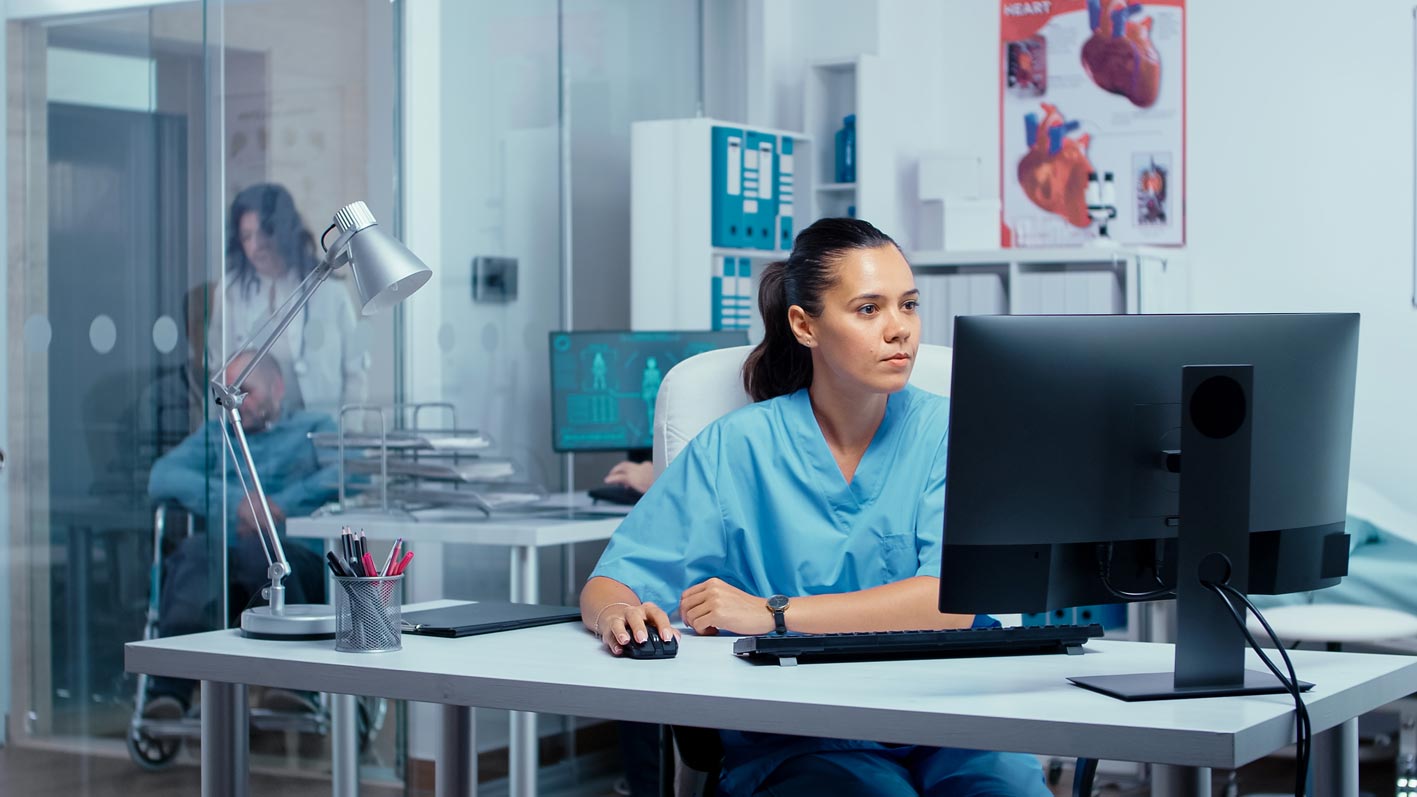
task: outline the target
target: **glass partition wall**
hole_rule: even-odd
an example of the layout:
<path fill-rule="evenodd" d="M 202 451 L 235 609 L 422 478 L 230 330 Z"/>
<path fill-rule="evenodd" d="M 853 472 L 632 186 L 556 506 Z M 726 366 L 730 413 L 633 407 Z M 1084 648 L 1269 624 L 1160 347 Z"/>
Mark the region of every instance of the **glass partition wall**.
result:
<path fill-rule="evenodd" d="M 429 0 L 154 0 L 150 3 L 53 3 L 84 14 L 11 16 L 6 29 L 8 160 L 4 399 L 3 541 L 11 558 L 8 745 L 73 753 L 54 794 L 115 794 L 113 783 L 178 782 L 180 791 L 198 789 L 192 739 L 143 733 L 153 719 L 195 719 L 192 685 L 147 682 L 123 673 L 121 644 L 132 639 L 230 625 L 259 587 L 239 565 L 251 542 L 206 387 L 227 357 L 250 344 L 253 326 L 294 289 L 337 208 L 359 199 L 434 269 L 434 280 L 393 314 L 357 318 L 345 280 L 331 280 L 276 346 L 263 434 L 277 435 L 291 419 L 337 427 L 341 405 L 435 402 L 451 405 L 458 426 L 484 431 L 526 480 L 551 493 L 597 481 L 616 456 L 582 456 L 575 466 L 551 449 L 548 332 L 629 327 L 629 127 L 636 120 L 693 116 L 703 107 L 698 0 Z M 253 688 L 253 789 L 273 794 L 291 773 L 321 777 L 331 769 L 323 698 Z M 421 708 L 362 701 L 362 781 L 409 792 L 432 787 L 438 716 Z M 605 793 L 621 769 L 615 724 L 543 716 L 539 724 L 542 792 Z M 446 544 L 441 562 L 420 562 L 417 587 L 440 598 L 506 599 L 510 550 Z M 571 603 L 602 545 L 589 543 L 543 554 L 540 601 Z M 481 780 L 506 778 L 508 722 L 505 712 L 477 712 Z M 490 259 L 513 269 L 494 291 L 480 290 Z M 313 485 L 302 511 L 336 494 L 329 481 Z"/>
<path fill-rule="evenodd" d="M 196 696 L 190 683 L 139 679 L 123 672 L 122 644 L 133 639 L 227 626 L 255 596 L 265 571 L 220 434 L 207 386 L 228 356 L 250 344 L 253 325 L 284 299 L 320 254 L 318 238 L 340 206 L 360 199 L 396 234 L 397 17 L 401 6 L 386 0 L 166 1 L 139 8 L 133 3 L 52 3 L 82 14 L 10 16 L 6 41 L 8 176 L 4 394 L 8 560 L 16 564 L 9 598 L 8 745 L 80 753 L 82 766 L 55 759 L 54 794 L 117 794 L 107 773 L 151 769 L 154 784 L 175 778 L 181 790 L 196 792 Z M 307 513 L 335 494 L 334 482 L 318 480 L 317 456 L 291 455 L 288 445 L 322 422 L 332 428 L 341 403 L 391 403 L 395 390 L 395 314 L 358 320 L 346 279 L 332 279 L 282 339 L 242 413 L 259 421 L 248 429 L 266 487 L 285 481 L 282 511 Z M 259 773 L 328 772 L 328 715 L 322 696 L 253 689 L 253 768 Z M 402 764 L 396 710 L 369 700 L 360 711 L 366 780 L 399 782 Z M 293 577 L 324 589 L 319 562 Z M 168 734 L 158 722 L 186 721 L 188 734 Z"/>

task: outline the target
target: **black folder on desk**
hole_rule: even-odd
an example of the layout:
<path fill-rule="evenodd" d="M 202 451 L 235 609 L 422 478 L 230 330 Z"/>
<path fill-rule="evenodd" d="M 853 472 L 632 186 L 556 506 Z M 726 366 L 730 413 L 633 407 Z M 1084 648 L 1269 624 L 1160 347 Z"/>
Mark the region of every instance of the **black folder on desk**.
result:
<path fill-rule="evenodd" d="M 408 633 L 452 638 L 576 621 L 580 619 L 580 610 L 572 607 L 502 602 L 476 602 L 410 612 L 402 614 L 403 632 Z"/>

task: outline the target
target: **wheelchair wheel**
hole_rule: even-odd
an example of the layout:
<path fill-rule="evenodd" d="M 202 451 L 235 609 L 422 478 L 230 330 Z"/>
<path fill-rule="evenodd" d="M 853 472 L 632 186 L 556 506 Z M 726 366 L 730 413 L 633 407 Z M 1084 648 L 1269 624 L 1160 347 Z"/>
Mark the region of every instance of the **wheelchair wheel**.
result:
<path fill-rule="evenodd" d="M 126 742 L 130 757 L 142 769 L 155 772 L 163 770 L 172 765 L 181 749 L 182 742 L 180 738 L 161 739 L 152 737 L 136 728 L 130 728 L 126 736 Z"/>

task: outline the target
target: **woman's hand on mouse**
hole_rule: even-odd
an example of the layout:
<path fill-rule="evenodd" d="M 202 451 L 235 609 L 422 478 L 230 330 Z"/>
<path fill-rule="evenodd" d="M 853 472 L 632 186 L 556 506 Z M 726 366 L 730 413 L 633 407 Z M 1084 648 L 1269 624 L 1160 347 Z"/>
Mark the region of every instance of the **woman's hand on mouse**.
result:
<path fill-rule="evenodd" d="M 637 606 L 622 604 L 607 607 L 599 625 L 601 639 L 615 656 L 621 655 L 632 639 L 637 642 L 646 642 L 649 633 L 656 633 L 664 640 L 678 638 L 679 634 L 672 626 L 666 613 L 654 603 L 646 602 Z"/>

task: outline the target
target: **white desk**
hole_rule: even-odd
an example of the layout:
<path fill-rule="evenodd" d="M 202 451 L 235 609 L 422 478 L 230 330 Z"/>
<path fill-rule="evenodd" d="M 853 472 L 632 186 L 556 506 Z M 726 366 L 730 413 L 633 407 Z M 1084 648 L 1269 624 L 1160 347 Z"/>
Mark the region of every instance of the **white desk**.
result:
<path fill-rule="evenodd" d="M 1289 745 L 1294 735 L 1293 705 L 1288 695 L 1125 703 L 1070 685 L 1065 676 L 1164 670 L 1172 667 L 1172 645 L 1100 641 L 1088 645 L 1088 654 L 917 661 L 801 665 L 797 667 L 754 666 L 731 656 L 732 638 L 685 638 L 674 660 L 640 661 L 614 659 L 581 627 L 568 624 L 453 640 L 406 636 L 401 652 L 373 655 L 339 654 L 329 642 L 273 642 L 243 639 L 236 631 L 223 631 L 127 644 L 125 651 L 128 671 L 203 679 L 203 793 L 208 796 L 245 795 L 245 735 L 230 732 L 244 717 L 243 684 L 341 692 L 444 704 L 449 729 L 459 730 L 461 705 L 690 725 L 1232 769 Z M 1417 691 L 1417 657 L 1297 651 L 1291 654 L 1300 676 L 1317 684 L 1306 697 L 1314 732 L 1356 738 L 1356 716 Z M 453 737 L 437 770 L 455 777 L 440 781 L 440 794 L 466 794 L 473 785 L 455 752 L 468 746 Z M 1356 745 L 1328 745 L 1330 759 L 1315 765 L 1334 767 L 1356 795 Z M 1320 787 L 1317 793 L 1343 794 Z"/>
<path fill-rule="evenodd" d="M 490 517 L 465 509 L 436 509 L 414 512 L 414 520 L 380 513 L 346 513 L 288 520 L 288 536 L 325 539 L 327 550 L 334 550 L 343 525 L 364 531 L 367 537 L 387 544 L 400 537 L 405 540 L 406 549 L 418 551 L 410 570 L 406 598 L 410 602 L 436 600 L 444 597 L 441 568 L 444 543 L 510 547 L 510 601 L 525 603 L 539 603 L 539 548 L 563 545 L 563 577 L 567 596 L 578 595 L 572 545 L 581 542 L 608 539 L 631 507 L 601 504 L 592 506 L 583 492 L 569 496 L 555 496 L 550 503 L 565 514 L 500 513 Z M 537 752 L 539 748 L 535 714 L 517 711 L 510 715 L 509 766 L 509 793 L 515 797 L 533 797 L 536 792 Z M 335 795 L 357 794 L 357 760 L 353 754 L 338 756 L 333 779 Z M 352 733 L 341 733 L 342 725 L 354 723 L 353 700 L 335 700 L 332 719 L 335 739 L 354 738 Z M 609 516 L 575 519 L 572 512 L 605 514 Z M 421 563 L 440 563 L 437 568 Z"/>

